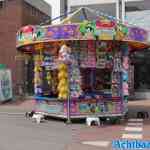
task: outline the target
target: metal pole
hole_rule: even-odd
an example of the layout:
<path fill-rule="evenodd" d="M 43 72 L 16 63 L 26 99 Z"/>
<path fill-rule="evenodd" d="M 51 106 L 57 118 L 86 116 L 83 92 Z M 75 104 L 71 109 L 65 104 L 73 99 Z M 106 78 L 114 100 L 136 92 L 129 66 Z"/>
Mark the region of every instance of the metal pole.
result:
<path fill-rule="evenodd" d="M 67 9 L 67 13 L 71 12 L 71 9 L 70 0 L 66 0 Z"/>
<path fill-rule="evenodd" d="M 69 79 L 68 84 L 68 93 L 67 106 L 67 120 L 66 124 L 71 124 L 70 110 L 70 65 L 68 65 L 68 81 Z"/>
<path fill-rule="evenodd" d="M 120 18 L 120 6 L 119 1 L 121 0 L 116 0 L 116 16 L 117 22 Z"/>
<path fill-rule="evenodd" d="M 122 8 L 121 12 L 122 10 L 122 19 L 121 17 L 123 24 L 125 21 L 125 0 L 122 0 L 121 2 Z"/>

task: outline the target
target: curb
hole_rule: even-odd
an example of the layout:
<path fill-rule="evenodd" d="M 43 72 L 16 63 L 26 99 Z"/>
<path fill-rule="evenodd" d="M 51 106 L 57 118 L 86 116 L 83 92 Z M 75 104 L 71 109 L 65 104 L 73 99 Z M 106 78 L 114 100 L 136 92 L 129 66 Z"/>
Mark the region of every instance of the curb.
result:
<path fill-rule="evenodd" d="M 14 112 L 10 113 L 12 112 L 0 112 L 0 115 L 5 115 L 18 116 L 24 116 L 26 114 L 22 112 L 20 112 L 12 113 Z"/>

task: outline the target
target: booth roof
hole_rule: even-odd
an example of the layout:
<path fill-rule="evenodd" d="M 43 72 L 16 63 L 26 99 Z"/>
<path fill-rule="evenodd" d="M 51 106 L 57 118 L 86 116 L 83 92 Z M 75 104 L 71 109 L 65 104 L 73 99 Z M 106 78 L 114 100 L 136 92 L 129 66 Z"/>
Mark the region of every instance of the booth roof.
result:
<path fill-rule="evenodd" d="M 81 31 L 79 28 L 82 22 L 83 24 L 86 19 L 89 23 L 91 22 L 92 24 L 92 21 L 100 19 L 101 20 L 109 20 L 117 24 L 117 20 L 116 21 L 114 17 L 106 16 L 103 14 L 100 15 L 100 11 L 98 15 L 95 10 L 93 10 L 89 8 L 84 7 L 80 8 L 71 14 L 63 20 L 59 24 L 55 25 L 43 26 L 27 26 L 20 29 L 17 34 L 17 48 L 23 47 L 25 50 L 26 48 L 30 49 L 28 46 L 40 43 L 43 43 L 44 45 L 48 42 L 54 42 L 68 40 L 87 40 L 91 39 L 91 38 L 81 35 Z M 121 39 L 118 40 L 116 37 L 115 40 L 126 42 L 127 42 L 131 45 L 132 45 L 133 49 L 141 49 L 145 48 L 150 47 L 149 41 L 148 36 L 149 38 L 149 32 L 146 30 L 142 28 L 137 28 L 139 27 L 129 25 L 125 25 L 120 22 L 117 25 L 119 30 L 121 29 Z M 108 33 L 112 34 L 112 38 L 106 39 L 109 40 L 114 40 L 113 30 Z M 103 27 L 99 29 L 104 31 L 105 31 L 105 30 L 108 27 L 104 27 L 104 30 L 103 29 Z M 102 36 L 99 40 L 105 40 Z M 26 29 L 31 29 L 28 27 L 32 28 L 31 32 Z M 116 30 L 116 26 L 113 26 L 114 30 Z M 129 30 L 127 35 L 125 30 Z"/>

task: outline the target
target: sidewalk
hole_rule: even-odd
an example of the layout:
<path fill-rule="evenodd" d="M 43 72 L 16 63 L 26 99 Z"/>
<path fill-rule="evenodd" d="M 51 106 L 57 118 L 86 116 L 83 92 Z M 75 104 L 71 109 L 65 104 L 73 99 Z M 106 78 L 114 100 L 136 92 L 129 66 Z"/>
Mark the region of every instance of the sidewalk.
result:
<path fill-rule="evenodd" d="M 25 112 L 30 111 L 34 108 L 35 104 L 35 101 L 31 99 L 27 99 L 29 100 L 20 101 L 19 99 L 18 101 L 10 102 L 5 104 L 1 104 L 0 107 L 0 114 L 4 114 L 21 115 L 25 114 Z"/>
<path fill-rule="evenodd" d="M 137 113 L 137 112 L 142 111 L 147 111 L 149 114 L 150 117 L 150 100 L 135 100 L 133 101 L 129 101 L 128 106 L 129 112 L 129 116 L 132 117 L 136 117 Z"/>

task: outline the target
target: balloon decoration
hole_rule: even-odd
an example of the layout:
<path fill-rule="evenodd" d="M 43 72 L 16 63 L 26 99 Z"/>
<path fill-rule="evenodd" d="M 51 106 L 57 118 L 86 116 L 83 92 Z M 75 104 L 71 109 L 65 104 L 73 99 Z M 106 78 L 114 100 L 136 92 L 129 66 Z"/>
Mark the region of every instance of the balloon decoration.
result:
<path fill-rule="evenodd" d="M 71 58 L 71 49 L 65 45 L 63 45 L 59 51 L 59 61 L 66 63 L 71 63 L 72 59 Z"/>
<path fill-rule="evenodd" d="M 126 57 L 123 57 L 123 68 L 126 70 L 130 69 L 129 68 L 129 62 L 128 64 L 129 60 L 128 56 L 124 56 Z"/>
<path fill-rule="evenodd" d="M 58 71 L 59 69 L 58 77 L 59 83 L 57 88 L 59 95 L 58 93 L 58 98 L 61 99 L 66 100 L 67 99 L 69 90 L 67 89 L 69 89 L 68 80 L 68 68 L 66 64 L 62 63 L 59 65 Z"/>
<path fill-rule="evenodd" d="M 93 39 L 97 37 L 94 35 L 95 26 L 95 22 L 88 22 L 87 20 L 85 21 L 84 22 L 80 24 L 79 30 L 83 36 L 85 36 L 89 38 L 89 39 Z"/>
<path fill-rule="evenodd" d="M 128 50 L 128 46 L 129 45 L 125 44 L 121 47 L 122 49 L 122 53 L 123 57 L 122 62 L 122 85 L 123 95 L 124 101 L 127 101 L 129 93 L 129 89 L 128 80 L 129 76 L 128 78 L 129 63 Z"/>
<path fill-rule="evenodd" d="M 123 76 L 122 74 L 123 78 L 123 81 L 127 82 L 128 80 L 128 73 L 125 71 L 122 72 Z"/>
<path fill-rule="evenodd" d="M 113 60 L 113 64 L 112 79 L 112 96 L 121 96 L 121 90 L 120 92 L 121 85 L 120 81 L 121 83 L 121 72 L 122 68 L 121 63 L 121 58 L 119 53 L 116 53 Z"/>
<path fill-rule="evenodd" d="M 122 40 L 126 35 L 127 37 L 128 31 L 128 27 L 126 27 L 126 26 L 122 24 L 118 24 L 116 30 L 116 39 L 118 40 Z"/>
<path fill-rule="evenodd" d="M 43 77 L 42 70 L 43 72 L 42 66 L 43 60 L 43 56 L 39 55 L 35 55 L 34 58 L 34 63 L 35 61 L 34 68 L 34 86 L 35 94 L 37 95 L 41 95 L 43 93 L 42 88 L 42 75 Z"/>
<path fill-rule="evenodd" d="M 58 91 L 58 98 L 61 99 L 66 100 L 68 96 L 69 92 L 69 83 L 68 70 L 69 72 L 68 67 L 68 63 L 69 65 L 72 61 L 71 56 L 71 49 L 65 45 L 63 45 L 59 51 L 59 55 L 58 59 L 60 63 L 58 69 L 58 79 L 59 81 L 57 89 Z"/>
<path fill-rule="evenodd" d="M 82 95 L 81 82 L 81 77 L 80 72 L 79 65 L 77 61 L 74 56 L 72 56 L 73 60 L 73 63 L 70 65 L 69 70 L 70 84 L 70 96 L 73 98 L 78 98 Z"/>
<path fill-rule="evenodd" d="M 113 70 L 116 72 L 121 72 L 122 67 L 120 54 L 115 54 L 114 61 L 114 66 Z"/>

